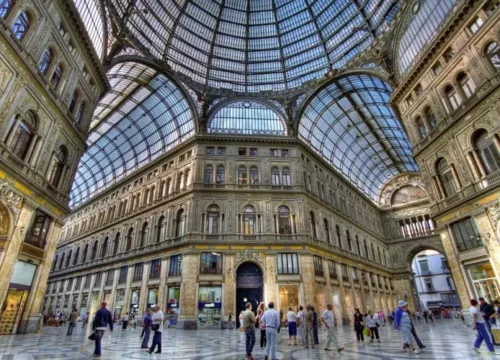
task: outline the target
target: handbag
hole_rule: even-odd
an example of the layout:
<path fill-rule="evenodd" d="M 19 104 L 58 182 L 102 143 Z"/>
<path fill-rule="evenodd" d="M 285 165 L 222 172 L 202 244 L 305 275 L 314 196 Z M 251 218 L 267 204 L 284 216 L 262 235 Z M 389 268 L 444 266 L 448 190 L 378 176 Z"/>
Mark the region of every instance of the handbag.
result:
<path fill-rule="evenodd" d="M 158 331 L 160 326 L 159 324 L 153 324 L 151 327 L 152 330 L 154 331 Z"/>
<path fill-rule="evenodd" d="M 95 334 L 95 330 L 88 338 L 90 340 L 95 341 L 97 337 L 96 332 Z"/>

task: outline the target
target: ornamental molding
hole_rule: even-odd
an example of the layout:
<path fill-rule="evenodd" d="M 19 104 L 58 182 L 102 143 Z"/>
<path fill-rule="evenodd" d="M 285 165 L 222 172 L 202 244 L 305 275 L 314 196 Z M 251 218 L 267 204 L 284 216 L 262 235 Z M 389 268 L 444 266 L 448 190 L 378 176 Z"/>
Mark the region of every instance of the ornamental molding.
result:
<path fill-rule="evenodd" d="M 235 268 L 236 268 L 242 263 L 246 261 L 251 261 L 260 264 L 264 269 L 265 265 L 265 254 L 261 252 L 251 251 L 247 250 L 238 252 L 236 254 L 236 264 Z"/>
<path fill-rule="evenodd" d="M 23 197 L 12 190 L 8 183 L 4 181 L 0 180 L 0 200 L 7 206 L 14 216 L 13 217 L 13 223 L 16 224 L 20 213 L 23 202 Z"/>

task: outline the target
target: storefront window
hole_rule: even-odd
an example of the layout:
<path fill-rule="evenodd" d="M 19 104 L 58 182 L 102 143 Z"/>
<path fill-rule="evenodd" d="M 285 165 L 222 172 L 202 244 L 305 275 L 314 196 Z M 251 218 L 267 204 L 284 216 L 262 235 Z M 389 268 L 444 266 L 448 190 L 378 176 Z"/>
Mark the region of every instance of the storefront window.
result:
<path fill-rule="evenodd" d="M 130 308 L 130 312 L 129 310 L 130 315 L 139 313 L 138 312 L 138 310 L 140 295 L 140 290 L 132 290 L 131 295 Z"/>
<path fill-rule="evenodd" d="M 488 262 L 483 262 L 483 263 L 472 265 L 467 267 L 470 276 L 470 280 L 472 281 L 477 297 L 484 297 L 486 301 L 491 303 L 494 300 L 500 298 L 500 286 L 495 276 L 494 272 L 490 263 Z"/>
<path fill-rule="evenodd" d="M 158 302 L 159 289 L 155 288 L 153 289 L 149 289 L 148 296 L 147 308 L 151 308 L 159 303 Z"/>
<path fill-rule="evenodd" d="M 221 320 L 221 306 L 222 288 L 221 286 L 209 287 L 203 287 L 199 286 L 198 313 L 198 326 L 203 327 L 208 327 L 213 326 L 215 327 L 220 326 Z"/>
<path fill-rule="evenodd" d="M 124 305 L 124 301 L 125 295 L 124 290 L 118 290 L 116 294 L 115 303 L 114 315 L 113 316 L 114 320 L 117 321 L 119 320 L 121 315 L 122 309 Z"/>
<path fill-rule="evenodd" d="M 180 295 L 180 287 L 178 286 L 168 287 L 167 313 L 168 325 L 176 325 L 180 309 L 180 305 L 179 301 Z"/>

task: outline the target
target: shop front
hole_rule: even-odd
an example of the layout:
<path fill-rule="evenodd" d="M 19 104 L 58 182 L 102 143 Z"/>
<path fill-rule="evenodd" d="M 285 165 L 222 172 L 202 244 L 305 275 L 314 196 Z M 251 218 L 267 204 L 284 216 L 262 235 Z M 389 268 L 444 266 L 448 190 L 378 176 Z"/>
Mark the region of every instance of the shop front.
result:
<path fill-rule="evenodd" d="M 114 306 L 113 317 L 114 321 L 119 321 L 121 317 L 122 310 L 124 305 L 125 291 L 126 290 L 120 289 L 122 290 L 117 290 L 115 298 L 115 302 Z"/>
<path fill-rule="evenodd" d="M 279 308 L 286 314 L 291 307 L 294 312 L 298 312 L 299 296 L 298 285 L 279 285 L 279 300 L 280 298 Z"/>
<path fill-rule="evenodd" d="M 492 303 L 493 300 L 500 298 L 500 286 L 498 281 L 495 276 L 494 271 L 490 262 L 486 261 L 480 263 L 467 266 L 467 271 L 473 288 L 475 292 L 476 297 L 483 297 L 487 302 Z"/>
<path fill-rule="evenodd" d="M 158 304 L 159 293 L 159 289 L 157 288 L 150 288 L 148 291 L 147 306 L 145 310 L 154 306 Z"/>
<path fill-rule="evenodd" d="M 167 305 L 167 318 L 169 326 L 175 326 L 177 323 L 180 310 L 180 301 L 179 303 L 180 295 L 180 286 L 172 286 L 168 288 Z"/>
<path fill-rule="evenodd" d="M 131 297 L 130 301 L 129 314 L 131 319 L 138 314 L 139 310 L 140 290 L 138 289 L 132 289 L 131 292 Z"/>
<path fill-rule="evenodd" d="M 88 313 L 87 307 L 89 295 L 88 293 L 84 293 L 86 294 L 82 294 L 82 299 L 79 314 L 80 312 L 80 317 Z"/>
<path fill-rule="evenodd" d="M 197 318 L 198 322 L 198 328 L 220 328 L 221 324 L 222 294 L 222 286 L 200 286 L 198 293 L 198 314 Z"/>
<path fill-rule="evenodd" d="M 0 319 L 0 335 L 16 334 L 20 327 L 23 314 L 30 291 L 32 283 L 37 267 L 37 266 L 28 262 L 18 260 L 15 264 L 7 295 L 2 307 Z"/>
<path fill-rule="evenodd" d="M 342 316 L 341 299 L 341 295 L 340 288 L 336 287 L 332 287 L 332 301 L 334 317 L 335 322 L 335 326 L 339 326 L 342 322 Z"/>

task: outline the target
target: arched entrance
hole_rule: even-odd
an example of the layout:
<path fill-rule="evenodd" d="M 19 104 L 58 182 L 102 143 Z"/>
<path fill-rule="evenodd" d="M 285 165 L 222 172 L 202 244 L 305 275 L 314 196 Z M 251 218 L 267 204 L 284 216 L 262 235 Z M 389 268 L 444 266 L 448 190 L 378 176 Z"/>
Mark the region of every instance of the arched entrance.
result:
<path fill-rule="evenodd" d="M 263 276 L 262 271 L 259 266 L 251 262 L 246 262 L 237 267 L 236 277 L 237 275 L 236 284 L 236 314 L 235 318 L 239 328 L 239 315 L 241 311 L 245 310 L 245 303 L 250 302 L 253 307 L 253 311 L 256 311 L 259 303 L 263 301 Z"/>

